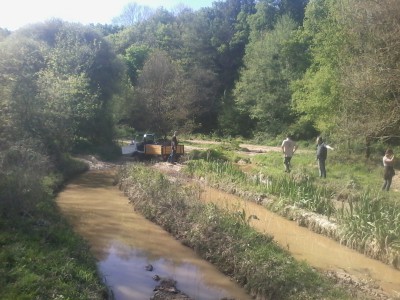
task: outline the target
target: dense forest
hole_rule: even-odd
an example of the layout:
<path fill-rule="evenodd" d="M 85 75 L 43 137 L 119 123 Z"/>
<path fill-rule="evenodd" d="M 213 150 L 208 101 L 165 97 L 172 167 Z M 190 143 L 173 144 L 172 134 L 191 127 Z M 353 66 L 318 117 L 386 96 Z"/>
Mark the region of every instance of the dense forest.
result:
<path fill-rule="evenodd" d="M 399 75 L 400 3 L 395 0 L 239 0 L 215 1 L 212 6 L 195 11 L 184 7 L 171 11 L 160 8 L 155 10 L 131 3 L 109 24 L 84 25 L 56 19 L 30 25 L 15 31 L 0 28 L 0 149 L 1 161 L 0 186 L 16 186 L 14 193 L 29 193 L 33 190 L 20 188 L 23 180 L 32 181 L 39 179 L 23 176 L 29 168 L 39 175 L 62 164 L 64 153 L 94 147 L 100 152 L 108 147 L 123 130 L 156 132 L 165 136 L 178 129 L 182 133 L 211 133 L 223 136 L 262 137 L 266 139 L 290 133 L 297 139 L 310 139 L 321 133 L 348 147 L 357 143 L 365 148 L 377 141 L 395 141 L 400 135 Z M 0 196 L 7 198 L 16 194 L 8 193 Z"/>

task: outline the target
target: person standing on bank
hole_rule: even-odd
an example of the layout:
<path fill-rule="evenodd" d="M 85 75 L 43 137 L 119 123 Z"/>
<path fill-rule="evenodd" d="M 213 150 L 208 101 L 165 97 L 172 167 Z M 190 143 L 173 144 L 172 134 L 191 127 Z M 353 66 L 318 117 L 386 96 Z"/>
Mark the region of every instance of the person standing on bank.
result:
<path fill-rule="evenodd" d="M 297 148 L 297 147 L 296 143 L 292 140 L 290 136 L 288 135 L 284 141 L 283 141 L 281 146 L 283 154 L 284 154 L 284 158 L 285 172 L 289 172 L 288 173 L 292 170 L 290 168 L 291 166 L 291 161 L 292 157 L 295 152 Z"/>
<path fill-rule="evenodd" d="M 383 156 L 384 176 L 383 174 L 384 179 L 384 183 L 382 187 L 382 191 L 383 190 L 389 191 L 392 181 L 393 176 L 395 175 L 394 166 L 394 154 L 392 149 L 387 149 L 384 156 Z"/>
<path fill-rule="evenodd" d="M 169 157 L 168 160 L 170 163 L 175 164 L 175 157 L 178 143 L 177 136 L 177 131 L 174 131 L 174 134 L 171 140 L 171 152 Z"/>
<path fill-rule="evenodd" d="M 328 149 L 332 149 L 333 151 L 333 148 L 328 145 L 325 144 L 322 137 L 320 135 L 317 139 L 317 149 L 316 158 L 318 162 L 319 172 L 319 176 L 322 178 L 326 178 L 326 167 L 327 151 Z"/>

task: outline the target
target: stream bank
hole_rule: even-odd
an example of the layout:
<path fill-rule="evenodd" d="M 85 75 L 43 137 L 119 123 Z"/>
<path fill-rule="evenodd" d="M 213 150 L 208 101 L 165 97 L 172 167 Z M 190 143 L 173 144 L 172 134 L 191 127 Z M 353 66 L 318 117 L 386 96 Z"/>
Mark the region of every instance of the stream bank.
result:
<path fill-rule="evenodd" d="M 134 211 L 128 200 L 115 185 L 115 172 L 114 165 L 97 163 L 91 158 L 92 170 L 72 180 L 58 196 L 57 203 L 62 212 L 73 226 L 76 232 L 88 242 L 91 251 L 98 261 L 97 265 L 105 284 L 109 288 L 110 294 L 116 300 L 155 299 L 197 299 L 201 300 L 234 299 L 251 300 L 241 287 L 220 272 L 211 264 L 203 260 L 190 249 L 184 246 L 161 228 Z"/>

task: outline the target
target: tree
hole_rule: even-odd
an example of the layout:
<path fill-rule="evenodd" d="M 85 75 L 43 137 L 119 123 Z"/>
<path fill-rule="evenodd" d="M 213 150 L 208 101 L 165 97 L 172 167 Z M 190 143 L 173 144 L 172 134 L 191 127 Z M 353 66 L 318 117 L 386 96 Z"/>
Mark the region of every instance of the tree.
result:
<path fill-rule="evenodd" d="M 121 69 L 120 64 L 107 42 L 95 31 L 90 28 L 67 23 L 62 26 L 55 37 L 55 43 L 49 54 L 48 65 L 50 72 L 45 74 L 53 74 L 55 78 L 59 78 L 66 81 L 66 85 L 73 89 L 69 95 L 74 95 L 73 101 L 77 107 L 74 112 L 77 116 L 81 116 L 80 122 L 76 129 L 75 134 L 80 138 L 85 139 L 91 143 L 98 144 L 104 144 L 111 143 L 113 138 L 112 103 L 112 96 L 117 92 Z M 92 110 L 88 118 L 88 109 Z M 57 79 L 56 82 L 61 81 Z"/>
<path fill-rule="evenodd" d="M 334 118 L 339 115 L 342 107 L 341 80 L 341 68 L 350 59 L 343 52 L 345 46 L 348 42 L 348 38 L 343 29 L 343 21 L 339 7 L 341 1 L 331 0 L 310 1 L 306 11 L 306 19 L 304 23 L 304 30 L 301 34 L 304 44 L 309 44 L 310 66 L 307 70 L 302 78 L 292 83 L 294 107 L 305 121 L 313 122 L 318 130 L 325 132 L 326 134 L 334 132 L 337 126 L 337 119 Z"/>
<path fill-rule="evenodd" d="M 152 53 L 147 60 L 139 77 L 138 93 L 143 105 L 146 109 L 142 112 L 145 116 L 145 123 L 140 126 L 139 130 L 154 130 L 164 135 L 178 128 L 183 131 L 190 131 L 192 126 L 190 118 L 188 119 L 193 98 L 193 92 L 192 83 L 185 79 L 184 73 L 180 67 L 175 63 L 171 59 L 165 52 L 159 50 Z"/>
<path fill-rule="evenodd" d="M 111 143 L 112 139 L 113 126 L 110 107 L 112 95 L 116 92 L 116 85 L 119 73 L 119 65 L 108 45 L 99 34 L 88 27 L 56 21 L 35 25 L 16 32 L 4 41 L 1 56 L 2 80 L 0 84 L 1 94 L 5 96 L 2 103 L 6 108 L 8 123 L 10 127 L 14 127 L 13 131 L 17 138 L 27 136 L 38 139 L 46 146 L 49 153 L 56 156 L 65 151 L 69 151 L 76 140 L 84 139 L 92 143 Z"/>
<path fill-rule="evenodd" d="M 0 120 L 1 132 L 1 144 L 5 147 L 12 145 L 14 141 L 22 139 L 35 129 L 38 119 L 33 117 L 38 109 L 35 99 L 37 92 L 37 74 L 41 69 L 45 67 L 45 61 L 46 45 L 23 36 L 16 37 L 7 39 L 1 43 L 0 52 L 0 92 L 1 116 Z"/>
<path fill-rule="evenodd" d="M 274 30 L 265 32 L 261 38 L 251 42 L 246 50 L 245 63 L 245 67 L 242 69 L 240 79 L 236 84 L 234 91 L 235 100 L 238 107 L 242 114 L 247 114 L 254 123 L 256 131 L 262 131 L 274 135 L 279 134 L 293 122 L 294 116 L 291 111 L 291 92 L 289 86 L 292 78 L 290 76 L 291 72 L 288 68 L 287 58 L 284 56 L 286 44 L 296 32 L 297 24 L 287 16 L 283 16 L 277 23 Z"/>
<path fill-rule="evenodd" d="M 139 74 L 144 65 L 144 64 L 148 57 L 151 50 L 148 46 L 139 44 L 140 45 L 134 44 L 128 48 L 126 49 L 126 53 L 124 57 L 126 64 L 128 68 L 127 72 L 132 84 L 136 84 Z"/>
<path fill-rule="evenodd" d="M 216 49 L 216 55 L 215 60 L 220 82 L 222 87 L 221 94 L 231 90 L 238 75 L 238 71 L 242 64 L 242 59 L 244 54 L 245 46 L 248 40 L 247 16 L 254 12 L 255 0 L 228 0 L 223 2 L 214 2 L 212 8 L 205 10 L 210 23 L 211 41 L 212 46 Z"/>
<path fill-rule="evenodd" d="M 309 1 L 310 0 L 280 0 L 278 1 L 278 5 L 280 12 L 281 15 L 288 14 L 296 23 L 301 24 L 303 23 L 304 17 L 305 9 Z"/>
<path fill-rule="evenodd" d="M 124 7 L 122 12 L 119 16 L 114 18 L 111 23 L 121 26 L 125 26 L 127 27 L 132 26 L 138 23 L 148 19 L 154 12 L 150 7 L 138 5 L 139 4 L 132 2 L 134 3 L 129 3 Z"/>
<path fill-rule="evenodd" d="M 5 39 L 5 38 L 11 34 L 12 33 L 8 30 L 3 28 L 0 28 L 0 42 Z"/>
<path fill-rule="evenodd" d="M 400 57 L 400 39 L 399 35 L 400 29 L 400 5 L 397 1 L 387 0 L 379 2 L 368 0 L 363 1 L 357 0 L 342 2 L 341 9 L 346 21 L 345 26 L 346 32 L 349 36 L 349 41 L 344 54 L 351 57 L 343 67 L 342 85 L 346 101 L 344 101 L 339 128 L 343 136 L 354 139 L 362 139 L 366 141 L 367 156 L 369 155 L 368 146 L 375 139 L 389 140 L 400 136 L 400 80 L 398 64 Z"/>

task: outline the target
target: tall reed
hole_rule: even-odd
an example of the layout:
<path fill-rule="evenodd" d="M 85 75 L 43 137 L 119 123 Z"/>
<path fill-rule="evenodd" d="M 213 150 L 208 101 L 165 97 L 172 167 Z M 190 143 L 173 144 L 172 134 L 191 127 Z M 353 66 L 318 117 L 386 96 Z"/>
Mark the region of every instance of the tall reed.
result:
<path fill-rule="evenodd" d="M 229 162 L 197 160 L 188 163 L 187 170 L 190 174 L 201 177 L 205 177 L 213 181 L 220 183 L 228 181 L 234 182 L 240 189 L 255 191 L 265 194 L 270 194 L 279 197 L 282 204 L 290 204 L 329 216 L 333 214 L 335 210 L 331 200 L 332 195 L 324 188 L 315 187 L 308 177 L 300 181 L 291 176 L 284 176 L 273 178 L 259 174 L 260 176 L 248 175 L 242 171 L 236 166 Z"/>
<path fill-rule="evenodd" d="M 379 249 L 384 250 L 390 247 L 400 250 L 400 206 L 391 202 L 380 193 L 374 193 L 370 191 L 366 191 L 355 201 L 347 208 L 342 208 L 340 216 L 342 221 L 343 229 L 343 241 L 347 244 L 353 247 L 362 248 L 366 247 L 366 243 L 378 243 Z"/>

